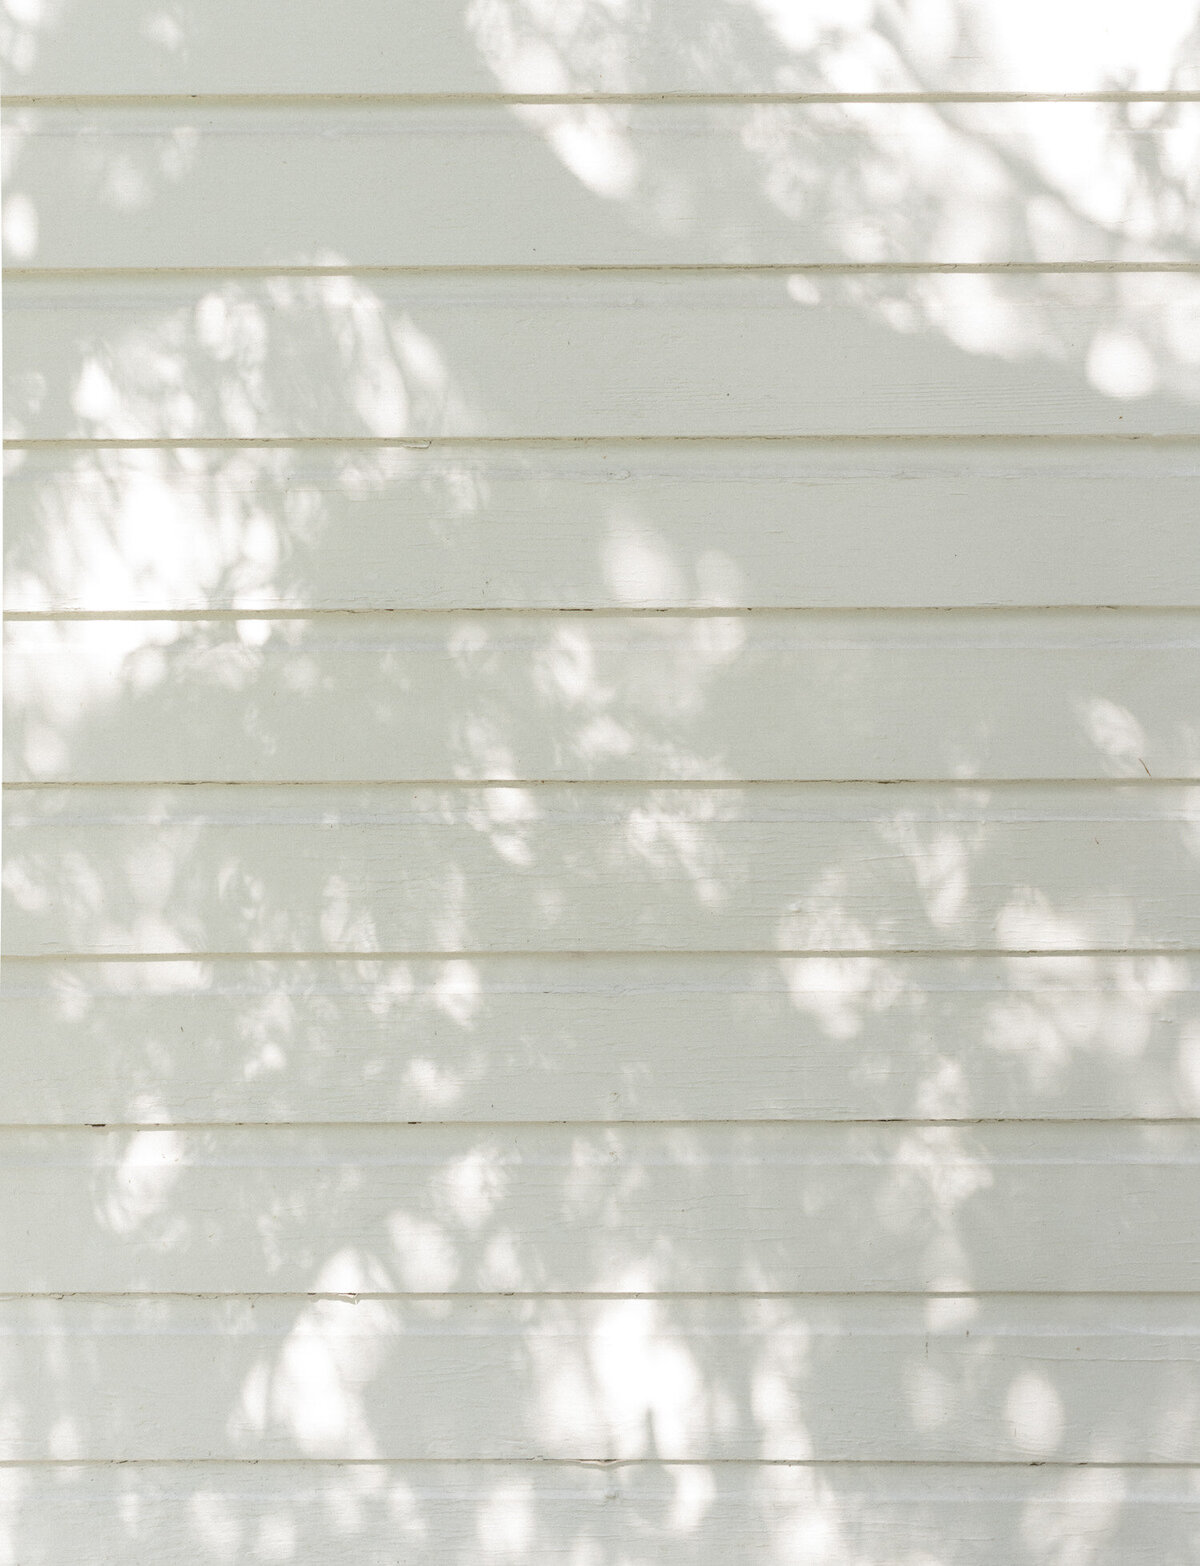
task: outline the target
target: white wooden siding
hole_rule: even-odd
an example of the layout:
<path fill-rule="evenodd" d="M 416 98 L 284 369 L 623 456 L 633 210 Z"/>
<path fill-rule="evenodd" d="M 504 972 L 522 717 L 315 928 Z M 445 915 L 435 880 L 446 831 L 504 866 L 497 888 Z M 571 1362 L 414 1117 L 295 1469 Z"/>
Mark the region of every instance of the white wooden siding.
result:
<path fill-rule="evenodd" d="M 1194 1566 L 1200 1514 L 1200 896 L 1200 443 L 1195 3 L 904 4 L 459 1 L 50 1 L 11 6 L 4 24 L 6 393 L 4 962 L 0 1017 L 0 1559 L 21 1566 L 395 1566 L 725 1566 Z"/>
<path fill-rule="evenodd" d="M 1133 1296 L 1119 1304 L 1013 1295 L 987 1303 L 828 1296 L 820 1300 L 639 1299 L 573 1300 L 336 1298 L 328 1295 L 299 1303 L 281 1298 L 20 1301 L 0 1307 L 0 1340 L 25 1340 L 29 1383 L 49 1385 L 46 1428 L 0 1442 L 4 1461 L 71 1459 L 86 1451 L 113 1460 L 336 1459 L 747 1462 L 1029 1462 L 1053 1454 L 1070 1462 L 1195 1462 L 1200 1454 L 1200 1316 L 1194 1303 Z M 94 1389 L 89 1418 L 63 1430 L 52 1421 L 67 1401 L 53 1384 L 58 1379 Z M 924 1423 L 913 1415 L 911 1362 L 918 1360 L 941 1415 Z M 341 1393 L 317 1409 L 305 1400 L 315 1361 Z M 1050 1383 L 1058 1401 L 1053 1413 L 1012 1396 L 1012 1387 Z M 773 1374 L 788 1388 L 770 1411 L 755 1408 L 754 1382 Z M 187 1422 L 172 1417 L 173 1390 L 183 1378 L 193 1389 Z M 131 1389 L 119 1408 L 103 1395 L 114 1383 Z"/>
<path fill-rule="evenodd" d="M 1145 783 L 1141 785 L 769 785 L 715 789 L 536 785 L 432 789 L 313 786 L 35 787 L 9 793 L 5 941 L 11 954 L 448 953 L 542 951 L 1143 951 L 1200 949 L 1200 907 L 1194 894 L 1198 789 Z"/>
<path fill-rule="evenodd" d="M 613 106 L 596 112 L 597 175 L 623 197 L 617 212 L 555 155 L 553 145 L 579 132 L 571 111 L 558 106 L 219 108 L 197 114 L 162 108 L 13 112 L 9 134 L 21 150 L 14 193 L 38 198 L 38 266 L 247 267 L 322 263 L 357 266 L 518 266 L 1000 262 L 1187 261 L 1200 237 L 1200 103 L 1181 103 L 1146 125 L 1116 117 L 1111 104 L 1108 103 Z M 117 177 L 141 183 L 136 225 L 111 193 Z M 1180 216 L 1167 227 L 1161 214 L 1164 187 L 1176 189 Z M 1040 221 L 1026 222 L 1032 180 L 1046 208 Z M 872 188 L 894 184 L 893 199 L 871 212 Z M 7 259 L 24 264 L 19 227 Z M 1113 221 L 1114 186 L 1121 192 L 1120 219 Z M 963 221 L 974 204 L 980 221 Z"/>
<path fill-rule="evenodd" d="M 252 1559 L 300 1552 L 326 1566 L 394 1566 L 399 1548 L 414 1566 L 475 1566 L 482 1536 L 511 1542 L 523 1561 L 550 1566 L 584 1548 L 605 1558 L 688 1566 L 748 1556 L 804 1565 L 815 1537 L 854 1561 L 889 1562 L 900 1539 L 946 1566 L 1008 1566 L 1030 1538 L 1103 1566 L 1180 1566 L 1189 1561 L 1200 1516 L 1200 1493 L 1188 1468 L 999 1466 L 894 1464 L 770 1465 L 722 1464 L 387 1463 L 367 1460 L 350 1465 L 311 1461 L 83 1465 L 67 1462 L 0 1469 L 0 1489 L 18 1522 L 13 1535 L 29 1561 L 56 1561 L 62 1538 L 84 1539 L 95 1566 L 124 1566 L 132 1558 L 164 1558 L 224 1566 L 230 1538 Z M 702 1516 L 703 1541 L 697 1548 L 695 1516 Z"/>
<path fill-rule="evenodd" d="M 12 781 L 389 781 L 395 779 L 886 779 L 975 775 L 982 778 L 1200 777 L 1200 742 L 1190 701 L 1200 689 L 1200 618 L 1191 614 L 1112 612 L 832 613 L 630 617 L 574 615 L 361 615 L 305 620 L 23 622 L 9 629 L 5 768 Z M 379 743 L 360 743 L 374 727 Z"/>
<path fill-rule="evenodd" d="M 1200 274 L 1150 272 L 806 275 L 756 271 L 512 272 L 384 274 L 369 280 L 351 276 L 200 277 L 175 274 L 19 277 L 7 286 L 6 409 L 9 437 L 44 440 L 258 440 L 468 437 L 606 437 L 861 435 L 1193 435 L 1200 410 Z M 952 337 L 983 338 L 967 352 Z"/>
<path fill-rule="evenodd" d="M 0 1138 L 0 1159 L 22 1194 L 0 1223 L 0 1292 L 87 1293 L 645 1293 L 1180 1292 L 1200 1289 L 1200 1257 L 1192 1241 L 1200 1184 L 1200 1125 L 1010 1124 L 958 1127 L 808 1123 L 661 1125 L 639 1122 L 616 1127 L 544 1123 L 482 1130 L 453 1124 L 241 1127 L 6 1130 Z"/>
<path fill-rule="evenodd" d="M 553 1121 L 565 1108 L 586 1121 L 958 1119 L 1126 1120 L 1191 1117 L 1200 1107 L 1200 1075 L 1193 1042 L 1200 1027 L 1200 968 L 1191 954 L 1030 956 L 971 955 L 745 956 L 694 954 L 488 956 L 393 960 L 219 959 L 154 963 L 9 959 L 4 1005 L 8 1034 L 0 1062 L 0 1094 L 9 1124 L 97 1124 L 150 1116 L 169 1123 L 416 1121 L 475 1123 Z"/>
<path fill-rule="evenodd" d="M 1067 94 L 1131 90 L 1158 94 L 1200 87 L 1193 37 L 1195 14 L 1191 0 L 1162 0 L 1132 13 L 1125 0 L 1052 0 L 1044 6 L 1010 0 L 963 0 L 953 7 L 884 4 L 876 10 L 829 0 L 694 9 L 656 0 L 635 7 L 624 25 L 614 25 L 609 12 L 568 6 L 562 15 L 529 3 L 462 5 L 455 0 L 343 0 L 335 15 L 321 0 L 262 0 L 248 11 L 238 0 L 213 0 L 161 14 L 144 12 L 137 0 L 108 0 L 101 11 L 83 0 L 62 0 L 12 14 L 4 83 L 10 94 L 318 94 L 449 95 L 495 93 L 574 96 L 640 93 L 725 94 L 910 92 L 931 95 L 965 91 Z"/>
<path fill-rule="evenodd" d="M 8 452 L 5 604 L 12 613 L 374 609 L 843 608 L 1021 606 L 1200 606 L 1200 453 L 1192 442 L 1034 440 L 986 441 L 605 442 L 251 447 L 13 447 Z"/>

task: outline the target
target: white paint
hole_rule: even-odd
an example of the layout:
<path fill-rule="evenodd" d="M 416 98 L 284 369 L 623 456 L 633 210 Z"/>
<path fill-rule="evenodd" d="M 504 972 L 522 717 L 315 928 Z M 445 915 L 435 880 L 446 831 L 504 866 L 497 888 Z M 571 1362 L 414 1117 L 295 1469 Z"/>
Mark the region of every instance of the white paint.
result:
<path fill-rule="evenodd" d="M 0 1288 L 6 1293 L 312 1293 L 330 1257 L 348 1248 L 370 1259 L 374 1287 L 388 1293 L 753 1293 L 1187 1292 L 1200 1275 L 1187 1235 L 1200 1184 L 1200 1146 L 1194 1126 L 1092 1122 L 967 1125 L 788 1123 L 463 1125 L 173 1128 L 174 1144 L 170 1203 L 159 1175 L 133 1217 L 104 1198 L 127 1187 L 127 1131 L 7 1129 L 0 1137 L 0 1154 L 21 1173 L 22 1209 L 3 1214 Z M 705 1224 L 680 1227 L 680 1212 L 705 1214 Z M 667 1357 L 661 1368 L 672 1384 L 684 1372 Z"/>
<path fill-rule="evenodd" d="M 1200 398 L 1200 281 L 1193 273 L 877 273 L 824 277 L 819 306 L 799 304 L 777 272 L 599 271 L 520 273 L 500 269 L 482 274 L 446 272 L 240 278 L 224 287 L 232 336 L 209 340 L 196 327 L 196 308 L 212 292 L 208 283 L 169 273 L 78 282 L 50 276 L 16 277 L 8 286 L 9 434 L 21 439 L 338 439 L 730 437 L 1191 435 Z M 1115 334 L 1124 347 L 1102 386 L 1088 378 L 1090 346 Z M 50 361 L 71 390 L 50 399 L 32 378 Z M 1154 395 L 1139 395 L 1130 342 L 1138 365 L 1152 360 L 1157 380 Z M 69 403 L 87 369 L 84 400 Z"/>
<path fill-rule="evenodd" d="M 5 91 L 53 93 L 598 93 L 976 90 L 1066 93 L 1118 89 L 1196 88 L 1191 0 L 1157 0 L 1144 17 L 1120 0 L 1055 0 L 1049 10 L 1029 0 L 939 0 L 871 6 L 860 0 L 734 0 L 700 12 L 670 4 L 604 0 L 404 0 L 381 14 L 376 0 L 347 0 L 335 20 L 318 0 L 264 0 L 248 17 L 235 0 L 185 0 L 172 6 L 118 5 L 100 22 L 83 0 L 11 0 Z"/>
<path fill-rule="evenodd" d="M 6 519 L 6 607 L 20 612 L 479 608 L 851 608 L 1070 605 L 1193 605 L 1200 601 L 1194 521 L 1200 487 L 1200 458 L 1189 442 L 1113 443 L 1038 440 L 1004 442 L 638 443 L 496 447 L 9 450 Z"/>
<path fill-rule="evenodd" d="M 0 1475 L 8 1536 L 36 1566 L 51 1566 L 65 1543 L 104 1566 L 150 1566 L 155 1550 L 207 1565 L 249 1558 L 257 1565 L 300 1558 L 300 1538 L 333 1566 L 392 1566 L 398 1539 L 418 1566 L 507 1558 L 507 1545 L 529 1535 L 518 1558 L 548 1566 L 582 1535 L 599 1551 L 640 1566 L 691 1559 L 714 1565 L 748 1548 L 791 1566 L 891 1566 L 897 1549 L 949 1566 L 1041 1566 L 1049 1541 L 1102 1566 L 1154 1566 L 1164 1559 L 1187 1559 L 1194 1535 L 1197 1499 L 1195 1473 L 1123 1469 L 871 1465 L 575 1466 L 563 1474 L 545 1463 L 480 1465 L 469 1476 L 455 1463 L 356 1464 L 293 1461 L 267 1465 L 226 1462 L 149 1467 L 136 1464 L 8 1468 Z"/>
<path fill-rule="evenodd" d="M 958 1463 L 1123 1463 L 1143 1454 L 1154 1462 L 1195 1464 L 1198 1351 L 1195 1306 L 1140 1296 L 1106 1302 L 1019 1297 L 966 1301 L 954 1320 L 930 1321 L 920 1302 L 895 1298 L 598 1300 L 193 1299 L 151 1301 L 7 1301 L 0 1313 L 0 1365 L 10 1388 L 18 1384 L 21 1355 L 29 1383 L 48 1385 L 66 1373 L 100 1390 L 112 1377 L 131 1379 L 123 1410 L 100 1401 L 77 1416 L 69 1459 L 85 1449 L 108 1462 L 136 1462 L 150 1451 L 175 1462 L 364 1460 L 469 1459 L 480 1477 L 508 1478 L 482 1515 L 516 1526 L 539 1458 L 585 1464 L 617 1459 L 650 1475 L 656 1463 L 739 1462 L 761 1484 L 760 1462 L 940 1463 L 942 1494 L 972 1487 Z M 667 1532 L 700 1536 L 722 1488 L 702 1465 L 696 1474 L 672 1474 Z M 13 1396 L 0 1444 L 6 1463 L 44 1460 L 52 1443 L 22 1391 Z M 184 1374 L 193 1389 L 188 1421 L 172 1417 L 171 1385 Z M 540 1500 L 528 1521 L 537 1529 L 543 1520 Z M 1159 1417 L 1148 1429 L 1146 1405 Z"/>
<path fill-rule="evenodd" d="M 5 936 L 11 955 L 320 952 L 348 954 L 577 951 L 1157 951 L 1194 949 L 1200 941 L 1194 897 L 1196 788 L 1144 784 L 876 785 L 862 783 L 678 788 L 543 785 L 526 788 L 291 787 L 45 788 L 14 795 L 8 807 Z"/>
<path fill-rule="evenodd" d="M 1194 170 L 1200 151 L 1200 105 L 1181 103 L 1139 114 L 1096 103 L 623 105 L 567 103 L 507 106 L 348 105 L 296 108 L 109 109 L 100 117 L 53 109 L 20 113 L 7 150 L 10 258 L 23 265 L 258 266 L 310 264 L 411 265 L 1021 262 L 1187 261 L 1195 252 Z M 196 226 L 193 211 L 221 199 L 221 222 Z"/>
<path fill-rule="evenodd" d="M 12 781 L 334 781 L 410 779 L 815 780 L 956 776 L 962 779 L 1194 778 L 1200 775 L 1200 731 L 1188 705 L 1200 682 L 1200 626 L 1191 613 L 1042 611 L 944 614 L 812 612 L 635 618 L 578 614 L 491 616 L 364 615 L 306 620 L 32 622 L 9 626 L 5 760 Z M 967 891 L 961 845 L 952 832 L 915 850 L 934 919 L 952 925 Z M 522 837 L 509 835 L 506 856 L 515 869 L 534 867 Z"/>
<path fill-rule="evenodd" d="M 6 663 L 5 971 L 0 989 L 0 1566 L 143 1564 L 693 1566 L 1139 1566 L 1191 1559 L 1200 1509 L 1195 1245 L 1200 1087 L 1196 656 L 1200 295 L 1190 274 L 1123 267 L 1195 260 L 1196 105 L 1122 99 L 1121 90 L 1195 87 L 1194 5 L 1097 3 L 474 0 L 142 4 L 8 0 L 0 39 L 10 103 L 4 143 L 9 522 Z M 951 92 L 1118 93 L 1113 102 L 948 102 Z M 761 94 L 918 92 L 919 103 L 767 102 Z"/>

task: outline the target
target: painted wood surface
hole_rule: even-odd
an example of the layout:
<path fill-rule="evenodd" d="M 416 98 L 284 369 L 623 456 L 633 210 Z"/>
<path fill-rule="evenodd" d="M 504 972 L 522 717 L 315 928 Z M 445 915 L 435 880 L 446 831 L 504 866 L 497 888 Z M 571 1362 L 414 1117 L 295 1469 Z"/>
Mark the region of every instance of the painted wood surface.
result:
<path fill-rule="evenodd" d="M 955 957 L 949 955 L 794 958 L 587 954 L 409 960 L 238 960 L 50 963 L 9 959 L 0 995 L 0 1101 L 7 1124 L 345 1121 L 763 1120 L 1188 1118 L 1200 1111 L 1200 969 L 1192 956 Z"/>
<path fill-rule="evenodd" d="M 1200 947 L 1195 789 L 1144 785 L 759 785 L 753 789 L 532 787 L 414 789 L 310 787 L 40 788 L 12 793 L 7 810 L 4 937 L 9 954 L 122 953 L 647 951 L 1182 950 Z"/>
<path fill-rule="evenodd" d="M 0 1293 L 146 1293 L 211 1292 L 623 1293 L 1182 1292 L 1200 1289 L 1194 1215 L 1200 1196 L 1200 1124 L 1061 1124 L 912 1125 L 766 1124 L 248 1127 L 3 1130 L 0 1155 L 15 1200 L 0 1211 Z"/>
<path fill-rule="evenodd" d="M 101 1566 L 157 1566 L 164 1557 L 223 1566 L 234 1548 L 250 1561 L 276 1561 L 300 1549 L 326 1566 L 394 1566 L 398 1553 L 417 1566 L 473 1566 L 484 1552 L 554 1566 L 571 1550 L 587 1551 L 591 1559 L 641 1566 L 716 1566 L 748 1551 L 788 1566 L 808 1566 L 817 1539 L 823 1566 L 892 1566 L 898 1555 L 932 1556 L 942 1566 L 1043 1566 L 1047 1548 L 1085 1555 L 1091 1566 L 1190 1566 L 1200 1513 L 1200 1484 L 1195 1468 L 1085 1468 L 1035 1466 L 662 1464 L 582 1465 L 364 1462 L 348 1465 L 312 1462 L 5 1466 L 0 1473 L 12 1540 L 29 1566 L 59 1566 L 65 1548 Z"/>
<path fill-rule="evenodd" d="M 1038 440 L 1021 441 L 604 442 L 410 446 L 10 449 L 5 512 L 5 604 L 10 612 L 521 608 L 854 608 L 1079 605 L 1200 606 L 1200 455 L 1192 442 Z"/>
<path fill-rule="evenodd" d="M 5 970 L 0 987 L 0 1557 L 27 1565 L 571 1562 L 576 1566 L 898 1566 L 1193 1566 L 1199 1505 L 1197 912 L 1195 431 L 1200 384 L 1194 2 L 952 5 L 427 3 L 12 5 L 0 36 L 6 103 L 7 609 L 17 612 L 6 661 Z"/>
<path fill-rule="evenodd" d="M 892 1298 L 424 1300 L 308 1298 L 198 1299 L 177 1296 L 149 1301 L 9 1300 L 0 1309 L 0 1358 L 11 1408 L 0 1444 L 4 1460 L 136 1461 L 341 1459 L 640 1462 L 1126 1462 L 1195 1463 L 1200 1452 L 1200 1317 L 1194 1301 L 1152 1299 Z M 182 1382 L 190 1387 L 188 1418 L 180 1419 L 172 1392 Z M 87 1401 L 91 1417 L 70 1419 L 71 1387 Z M 119 1405 L 104 1396 L 113 1385 L 129 1389 Z"/>
<path fill-rule="evenodd" d="M 324 104 L 252 110 L 232 107 L 76 108 L 11 112 L 8 202 L 36 218 L 36 231 L 9 220 L 5 257 L 21 267 L 212 267 L 338 264 L 358 266 L 518 266 L 869 263 L 1186 261 L 1200 258 L 1200 221 L 1192 221 L 1200 157 L 1200 103 L 1181 103 L 1151 115 L 1117 114 L 1110 103 L 463 106 L 455 103 L 404 108 Z"/>
<path fill-rule="evenodd" d="M 559 780 L 1009 778 L 1196 778 L 1200 771 L 1194 704 L 1200 695 L 1200 614 L 1039 612 L 880 612 L 645 617 L 572 615 L 356 615 L 310 620 L 36 622 L 10 626 L 6 639 L 5 768 L 10 781 L 289 782 L 555 779 Z"/>
<path fill-rule="evenodd" d="M 12 14 L 4 55 L 6 92 L 74 94 L 448 94 L 505 92 L 530 94 L 1012 91 L 1061 93 L 1132 90 L 1159 92 L 1200 87 L 1192 35 L 1196 15 L 1190 0 L 1157 0 L 1153 8 L 1132 12 L 1123 0 L 1055 0 L 1049 7 L 1003 0 L 964 0 L 951 7 L 851 6 L 835 1 L 684 6 L 657 0 L 620 10 L 599 3 L 548 9 L 511 0 L 469 6 L 461 0 L 402 0 L 383 9 L 373 0 L 346 0 L 334 17 L 319 0 L 261 0 L 250 12 L 235 0 L 182 0 L 168 13 L 146 13 L 136 0 L 108 0 L 101 17 L 85 0 L 59 0 L 59 4 Z"/>
<path fill-rule="evenodd" d="M 6 292 L 6 414 L 10 438 L 159 439 L 782 436 L 787 435 L 1192 435 L 1200 397 L 1200 278 L 1191 273 L 814 274 L 678 272 L 516 274 L 501 270 L 476 274 L 236 277 L 149 276 L 11 279 Z"/>

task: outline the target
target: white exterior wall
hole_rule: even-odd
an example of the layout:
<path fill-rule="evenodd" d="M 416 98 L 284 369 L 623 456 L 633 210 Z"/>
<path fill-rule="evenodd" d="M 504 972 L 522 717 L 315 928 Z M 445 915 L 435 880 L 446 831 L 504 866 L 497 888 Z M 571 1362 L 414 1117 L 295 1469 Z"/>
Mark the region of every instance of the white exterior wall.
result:
<path fill-rule="evenodd" d="M 1196 7 L 964 0 L 938 5 L 532 2 L 51 0 L 10 10 L 7 26 L 4 970 L 0 1014 L 0 1566 L 468 1566 L 1185 1566 L 1200 1531 L 1200 442 Z"/>

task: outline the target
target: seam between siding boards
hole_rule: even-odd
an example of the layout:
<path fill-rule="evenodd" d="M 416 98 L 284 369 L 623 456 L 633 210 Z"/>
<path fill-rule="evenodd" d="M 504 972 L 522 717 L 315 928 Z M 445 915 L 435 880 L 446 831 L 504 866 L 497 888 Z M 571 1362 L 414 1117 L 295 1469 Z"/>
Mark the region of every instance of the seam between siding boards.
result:
<path fill-rule="evenodd" d="M 357 1291 L 341 1292 L 312 1290 L 172 1291 L 129 1290 L 125 1291 L 9 1291 L 0 1293 L 0 1305 L 25 1300 L 113 1302 L 118 1304 L 133 1301 L 330 1301 L 348 1303 L 363 1301 L 442 1302 L 464 1304 L 486 1301 L 545 1302 L 578 1301 L 590 1304 L 634 1300 L 680 1302 L 789 1300 L 871 1302 L 943 1300 L 1002 1301 L 1013 1300 L 1072 1301 L 1196 1300 L 1195 1290 L 959 1290 L 930 1288 L 921 1290 L 819 1291 L 792 1290 L 614 1291 L 566 1291 L 562 1290 L 489 1292 L 473 1291 Z"/>
<path fill-rule="evenodd" d="M 155 608 L 63 609 L 4 610 L 5 621 L 141 621 L 166 619 L 183 622 L 223 621 L 240 619 L 299 620 L 399 615 L 444 618 L 465 614 L 515 618 L 544 618 L 562 615 L 587 615 L 593 618 L 628 619 L 672 618 L 689 619 L 751 616 L 784 619 L 799 614 L 835 620 L 847 617 L 923 620 L 935 615 L 958 618 L 1055 614 L 1080 620 L 1097 614 L 1169 617 L 1200 614 L 1200 605 L 1133 604 L 1125 601 L 1113 603 L 1061 603 L 1032 601 L 1027 603 L 879 604 L 850 603 L 837 606 L 794 603 L 660 604 L 549 605 L 484 604 L 475 609 L 438 604 L 400 607 L 370 603 L 308 607 L 301 603 L 271 607 Z M 1139 638 L 1129 646 L 1142 646 Z"/>
<path fill-rule="evenodd" d="M 507 1135 L 526 1129 L 553 1127 L 606 1131 L 618 1126 L 672 1129 L 688 1128 L 709 1129 L 739 1127 L 754 1131 L 783 1127 L 823 1128 L 842 1131 L 858 1127 L 899 1126 L 934 1128 L 1010 1125 L 1044 1128 L 1084 1127 L 1090 1130 L 1131 1126 L 1196 1126 L 1200 1121 L 1200 1114 L 1172 1116 L 1082 1116 L 1030 1117 L 1018 1115 L 945 1117 L 909 1116 L 860 1117 L 848 1118 L 778 1116 L 755 1118 L 739 1117 L 626 1117 L 619 1119 L 560 1117 L 522 1120 L 394 1119 L 313 1120 L 304 1118 L 268 1121 L 250 1119 L 194 1120 L 0 1122 L 0 1132 L 35 1133 L 42 1131 L 99 1131 L 154 1130 L 200 1132 L 216 1130 L 289 1131 L 405 1130 L 452 1126 L 470 1130 L 471 1134 L 491 1132 Z M 1014 1162 L 1044 1160 L 1008 1160 Z"/>
<path fill-rule="evenodd" d="M 218 789 L 454 790 L 468 792 L 481 789 L 584 789 L 598 791 L 734 792 L 755 789 L 825 789 L 841 787 L 919 787 L 925 789 L 966 790 L 1011 788 L 1111 790 L 1197 788 L 1200 776 L 1150 776 L 1131 773 L 1127 776 L 1106 777 L 1082 776 L 1012 778 L 925 776 L 878 776 L 803 778 L 695 778 L 499 777 L 411 778 L 400 776 L 370 779 L 319 778 L 315 779 L 275 778 L 234 779 L 191 777 L 184 779 L 56 779 L 5 781 L 1 787 L 6 794 L 58 791 Z M 1159 815 L 1156 820 L 1194 820 L 1192 812 Z M 1023 813 L 1018 819 L 1023 822 L 1057 819 Z"/>
<path fill-rule="evenodd" d="M 810 957 L 846 959 L 866 957 L 979 958 L 983 959 L 1088 957 L 1101 958 L 1169 956 L 1175 958 L 1200 956 L 1200 948 L 1174 945 L 1138 947 L 986 948 L 871 948 L 785 947 L 766 949 L 732 948 L 674 948 L 662 947 L 622 950 L 606 948 L 566 949 L 494 949 L 280 950 L 230 950 L 121 952 L 63 951 L 3 954 L 0 963 L 66 964 L 71 963 L 201 963 L 221 961 L 252 963 L 296 963 L 317 961 L 371 963 L 473 959 L 555 958 L 652 959 L 668 957 L 753 960 Z"/>
<path fill-rule="evenodd" d="M 1200 274 L 1200 262 L 1179 260 L 1120 261 L 1098 260 L 1067 262 L 896 262 L 892 263 L 802 262 L 739 262 L 636 264 L 614 263 L 485 264 L 481 263 L 436 264 L 238 265 L 171 266 L 5 267 L 10 282 L 184 278 L 268 279 L 282 277 L 478 276 L 568 276 L 594 274 L 631 276 L 675 274 L 696 275 L 820 274 L 838 276 L 967 274 L 971 275 L 1122 274 Z"/>
<path fill-rule="evenodd" d="M 921 432 L 864 433 L 852 431 L 823 434 L 800 433 L 631 435 L 626 434 L 539 436 L 466 435 L 462 436 L 386 436 L 136 437 L 78 436 L 5 438 L 4 445 L 9 450 L 230 450 L 326 448 L 420 450 L 486 448 L 524 450 L 544 448 L 583 449 L 610 446 L 685 446 L 780 445 L 809 446 L 846 444 L 927 445 L 942 444 L 960 446 L 991 444 L 1045 446 L 1077 443 L 1099 446 L 1137 443 L 1200 446 L 1200 430 L 1194 433 L 1143 433 L 1085 432 L 1067 435 L 1034 431 L 1020 432 Z"/>
<path fill-rule="evenodd" d="M 893 777 L 749 778 L 660 778 L 532 777 L 496 776 L 440 778 L 394 776 L 383 779 L 323 778 L 318 779 L 274 778 L 235 779 L 192 777 L 181 779 L 160 778 L 107 780 L 103 778 L 56 778 L 4 782 L 4 791 L 16 793 L 55 790 L 116 790 L 202 788 L 243 789 L 505 789 L 521 788 L 682 791 L 735 791 L 764 788 L 855 787 L 903 787 L 975 789 L 1009 787 L 1127 789 L 1131 787 L 1194 788 L 1200 781 L 1198 776 L 1139 776 L 1132 773 L 1127 777 L 1066 776 L 1062 777 L 1006 778 L 902 775 Z M 1192 820 L 1191 813 L 1161 817 L 1170 820 Z M 1022 821 L 1042 820 L 1036 816 L 1021 816 Z"/>
<path fill-rule="evenodd" d="M 153 107 L 166 109 L 201 106 L 270 108 L 367 106 L 396 107 L 454 106 L 686 105 L 890 104 L 1159 103 L 1200 103 L 1200 89 L 1156 89 L 1067 92 L 978 91 L 804 92 L 713 93 L 677 91 L 630 93 L 577 92 L 563 93 L 444 92 L 440 93 L 129 93 L 107 94 L 68 93 L 6 94 L 3 101 L 8 109 Z"/>
<path fill-rule="evenodd" d="M 179 609 L 169 607 L 130 609 L 75 609 L 5 610 L 0 616 L 4 623 L 180 622 L 301 621 L 380 616 L 549 618 L 555 616 L 589 616 L 595 619 L 695 619 L 750 617 L 904 617 L 1054 614 L 1084 617 L 1099 614 L 1157 616 L 1200 615 L 1200 603 L 1142 604 L 1124 602 L 1090 604 L 1053 602 L 868 605 L 851 603 L 834 606 L 823 604 L 636 605 L 630 606 L 559 603 L 550 605 L 468 604 L 449 606 L 344 605 Z M 1141 648 L 1141 640 L 1119 645 L 1107 640 L 1106 644 Z M 1181 648 L 1192 644 L 1178 641 L 1168 645 Z"/>
<path fill-rule="evenodd" d="M 633 1458 L 556 1458 L 540 1456 L 521 1458 L 410 1457 L 406 1458 L 207 1457 L 189 1458 L 41 1458 L 0 1460 L 0 1469 L 139 1468 L 252 1467 L 447 1467 L 476 1468 L 515 1467 L 575 1469 L 661 1468 L 826 1469 L 881 1468 L 1019 1470 L 1044 1468 L 1054 1470 L 1129 1470 L 1200 1471 L 1199 1463 L 1183 1461 L 1098 1462 L 1093 1460 L 1011 1459 L 932 1461 L 925 1459 L 864 1458 L 788 1459 L 707 1457 L 689 1459 Z M 1175 1504 L 1196 1506 L 1194 1497 L 1179 1497 Z"/>

